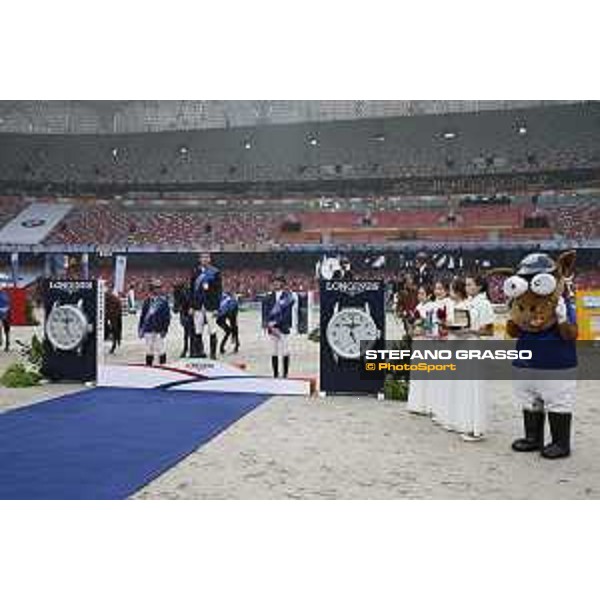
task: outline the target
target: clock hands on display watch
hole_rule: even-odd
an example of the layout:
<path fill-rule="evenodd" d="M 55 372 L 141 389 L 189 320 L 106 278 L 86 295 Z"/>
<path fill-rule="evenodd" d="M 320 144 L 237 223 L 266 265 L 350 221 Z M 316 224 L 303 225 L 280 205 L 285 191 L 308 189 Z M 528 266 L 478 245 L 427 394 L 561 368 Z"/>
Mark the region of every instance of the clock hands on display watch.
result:
<path fill-rule="evenodd" d="M 340 309 L 339 302 L 334 306 L 334 312 L 326 328 L 326 338 L 334 358 L 338 363 L 341 359 L 354 361 L 359 360 L 361 356 L 360 342 L 366 342 L 371 346 L 381 337 L 381 333 L 370 313 L 369 303 L 365 302 L 364 308 L 356 307 L 346 307 Z"/>
<path fill-rule="evenodd" d="M 81 298 L 77 304 L 65 304 L 61 305 L 58 301 L 55 301 L 47 317 L 46 321 L 45 330 L 47 338 L 54 350 L 82 352 L 82 346 L 88 335 L 93 330 L 93 326 L 89 321 L 83 309 L 83 301 Z"/>

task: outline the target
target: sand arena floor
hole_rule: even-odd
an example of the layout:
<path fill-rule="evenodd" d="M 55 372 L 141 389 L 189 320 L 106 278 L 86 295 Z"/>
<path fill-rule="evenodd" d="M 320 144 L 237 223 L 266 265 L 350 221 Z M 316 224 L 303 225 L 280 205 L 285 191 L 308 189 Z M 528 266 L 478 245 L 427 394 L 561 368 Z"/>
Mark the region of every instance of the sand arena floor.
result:
<path fill-rule="evenodd" d="M 574 452 L 571 458 L 561 461 L 545 461 L 537 455 L 517 455 L 509 449 L 513 437 L 520 433 L 520 415 L 511 398 L 511 381 L 492 381 L 487 388 L 492 407 L 490 432 L 486 441 L 475 444 L 464 443 L 459 437 L 436 426 L 427 418 L 409 414 L 404 403 L 381 401 L 368 397 L 331 397 L 326 399 L 274 397 L 137 493 L 134 498 L 147 499 L 395 499 L 410 498 L 433 499 L 568 499 L 600 498 L 600 407 L 598 403 L 600 382 L 580 381 L 574 435 Z M 259 330 L 257 311 L 241 313 L 241 352 L 236 355 L 227 354 L 223 360 L 246 363 L 250 371 L 259 374 L 269 374 L 269 343 Z M 11 390 L 0 387 L 0 412 L 81 389 L 80 385 L 54 384 L 23 390 Z M 293 340 L 291 374 L 313 375 L 318 372 L 318 345 L 302 337 Z M 135 337 L 136 321 L 133 316 L 125 319 L 125 342 L 111 362 L 121 363 L 144 358 L 143 344 Z M 175 359 L 181 350 L 180 327 L 175 321 L 168 342 L 169 359 Z M 0 371 L 16 358 L 16 353 L 0 353 Z M 33 328 L 14 329 L 14 339 L 29 339 Z M 388 338 L 399 332 L 395 319 L 388 317 Z"/>

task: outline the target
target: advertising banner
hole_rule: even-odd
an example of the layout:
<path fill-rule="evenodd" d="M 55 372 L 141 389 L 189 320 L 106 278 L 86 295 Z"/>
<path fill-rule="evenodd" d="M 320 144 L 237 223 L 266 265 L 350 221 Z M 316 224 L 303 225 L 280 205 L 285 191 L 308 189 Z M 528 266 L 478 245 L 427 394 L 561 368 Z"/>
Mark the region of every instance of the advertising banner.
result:
<path fill-rule="evenodd" d="M 385 347 L 385 330 L 384 285 L 383 281 L 322 280 L 320 287 L 320 390 L 328 394 L 343 393 L 378 393 L 383 389 L 384 373 L 378 373 L 371 378 L 362 377 L 364 370 L 364 348 L 381 349 Z"/>

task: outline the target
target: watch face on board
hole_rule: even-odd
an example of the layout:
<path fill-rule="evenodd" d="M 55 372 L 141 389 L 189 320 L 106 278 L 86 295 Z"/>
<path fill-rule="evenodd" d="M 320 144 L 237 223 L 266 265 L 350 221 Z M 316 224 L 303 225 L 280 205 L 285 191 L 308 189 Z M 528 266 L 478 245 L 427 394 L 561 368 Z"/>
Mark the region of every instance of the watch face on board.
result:
<path fill-rule="evenodd" d="M 88 322 L 86 316 L 77 306 L 71 305 L 55 306 L 48 316 L 46 323 L 46 334 L 50 342 L 55 348 L 65 351 L 70 351 L 76 349 L 84 340 L 88 332 Z"/>
<path fill-rule="evenodd" d="M 326 333 L 326 337 L 329 344 L 334 353 L 339 356 L 346 359 L 356 359 L 360 358 L 360 345 L 361 341 L 373 342 L 377 340 L 379 336 L 379 332 L 373 318 L 366 312 L 357 308 L 346 308 L 333 315 L 327 326 Z"/>

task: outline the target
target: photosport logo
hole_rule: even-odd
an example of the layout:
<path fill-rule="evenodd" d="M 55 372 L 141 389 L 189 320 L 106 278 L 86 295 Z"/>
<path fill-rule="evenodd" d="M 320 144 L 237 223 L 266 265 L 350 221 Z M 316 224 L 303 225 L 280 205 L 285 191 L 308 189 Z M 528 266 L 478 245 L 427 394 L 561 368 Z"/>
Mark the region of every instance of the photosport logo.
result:
<path fill-rule="evenodd" d="M 421 379 L 430 378 L 449 380 L 533 380 L 599 379 L 600 374 L 600 344 L 588 341 L 576 342 L 577 359 L 574 367 L 560 368 L 560 359 L 568 349 L 563 341 L 550 341 L 528 342 L 527 347 L 517 347 L 514 340 L 465 340 L 457 341 L 413 340 L 411 346 L 407 347 L 405 342 L 387 340 L 385 349 L 374 349 L 363 342 L 361 346 L 360 370 L 361 376 L 369 380 L 393 375 L 403 378 Z"/>

